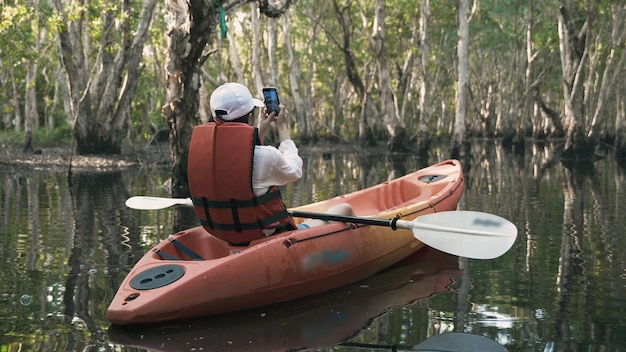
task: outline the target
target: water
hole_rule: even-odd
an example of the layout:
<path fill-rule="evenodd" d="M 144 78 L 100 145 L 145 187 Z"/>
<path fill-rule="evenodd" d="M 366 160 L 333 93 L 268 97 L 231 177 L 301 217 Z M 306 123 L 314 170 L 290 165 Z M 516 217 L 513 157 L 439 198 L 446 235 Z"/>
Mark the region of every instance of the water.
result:
<path fill-rule="evenodd" d="M 141 211 L 124 208 L 124 200 L 133 195 L 168 196 L 167 183 L 169 169 L 150 169 L 95 173 L 74 172 L 72 188 L 67 185 L 65 172 L 40 170 L 0 171 L 0 351 L 101 350 L 282 351 L 307 347 L 319 351 L 375 351 L 410 350 L 431 336 L 453 331 L 485 336 L 511 351 L 626 351 L 626 303 L 625 170 L 609 159 L 569 170 L 553 158 L 550 147 L 534 147 L 521 159 L 493 145 L 475 146 L 472 159 L 464 163 L 467 187 L 460 208 L 499 214 L 517 225 L 520 236 L 510 252 L 495 260 L 469 260 L 427 250 L 389 271 L 361 282 L 315 296 L 278 305 L 210 318 L 141 329 L 111 329 L 104 313 L 124 275 L 149 248 L 172 232 L 198 224 L 190 209 Z M 310 152 L 305 155 L 305 175 L 299 183 L 286 187 L 283 192 L 287 205 L 298 205 L 363 188 L 444 159 L 437 153 L 428 162 L 409 155 L 391 156 L 373 153 L 353 154 L 325 154 Z"/>

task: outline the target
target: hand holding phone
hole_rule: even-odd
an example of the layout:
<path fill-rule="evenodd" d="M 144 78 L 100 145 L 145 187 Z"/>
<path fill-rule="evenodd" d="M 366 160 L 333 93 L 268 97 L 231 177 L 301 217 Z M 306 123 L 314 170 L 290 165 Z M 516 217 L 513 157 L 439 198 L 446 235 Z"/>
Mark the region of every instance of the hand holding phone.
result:
<path fill-rule="evenodd" d="M 277 117 L 280 109 L 279 106 L 279 100 L 277 90 L 275 87 L 264 87 L 263 90 L 264 101 L 265 103 L 268 115 L 275 111 L 275 118 Z"/>

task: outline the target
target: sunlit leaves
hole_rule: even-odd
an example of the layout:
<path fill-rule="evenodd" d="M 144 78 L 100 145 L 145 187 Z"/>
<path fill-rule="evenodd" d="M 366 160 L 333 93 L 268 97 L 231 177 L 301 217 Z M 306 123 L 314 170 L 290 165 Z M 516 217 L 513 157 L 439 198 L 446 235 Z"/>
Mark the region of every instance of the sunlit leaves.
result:
<path fill-rule="evenodd" d="M 8 31 L 17 27 L 22 23 L 27 21 L 30 17 L 32 10 L 28 6 L 20 5 L 16 5 L 12 6 L 8 5 L 3 5 L 2 10 L 0 14 L 0 33 L 6 35 Z"/>

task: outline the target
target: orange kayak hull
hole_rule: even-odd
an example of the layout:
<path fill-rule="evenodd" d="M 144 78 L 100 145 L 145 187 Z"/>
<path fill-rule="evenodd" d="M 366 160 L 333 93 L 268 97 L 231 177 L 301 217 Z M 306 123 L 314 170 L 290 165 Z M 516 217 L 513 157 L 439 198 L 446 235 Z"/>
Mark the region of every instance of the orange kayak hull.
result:
<path fill-rule="evenodd" d="M 449 290 L 454 278 L 462 275 L 457 257 L 429 248 L 424 248 L 399 263 L 363 280 L 315 295 L 305 297 L 274 305 L 261 307 L 244 311 L 180 321 L 146 325 L 131 328 L 112 326 L 108 331 L 108 338 L 113 343 L 153 351 L 223 351 L 236 352 L 265 351 L 310 351 L 334 345 L 358 335 L 360 331 L 376 324 L 375 319 L 396 307 L 410 305 Z"/>
<path fill-rule="evenodd" d="M 172 235 L 155 246 L 139 260 L 125 278 L 109 306 L 107 316 L 110 322 L 117 325 L 163 322 L 230 312 L 281 302 L 325 291 L 364 279 L 406 258 L 424 246 L 421 242 L 415 239 L 411 231 L 403 230 L 394 231 L 389 227 L 334 222 L 327 225 L 283 233 L 252 242 L 246 247 L 232 246 L 208 233 L 199 226 Z M 460 163 L 455 160 L 448 160 L 363 190 L 291 209 L 306 212 L 323 212 L 335 204 L 348 203 L 353 207 L 356 216 L 383 219 L 399 218 L 410 221 L 418 216 L 435 212 L 455 210 L 464 190 L 464 182 Z"/>

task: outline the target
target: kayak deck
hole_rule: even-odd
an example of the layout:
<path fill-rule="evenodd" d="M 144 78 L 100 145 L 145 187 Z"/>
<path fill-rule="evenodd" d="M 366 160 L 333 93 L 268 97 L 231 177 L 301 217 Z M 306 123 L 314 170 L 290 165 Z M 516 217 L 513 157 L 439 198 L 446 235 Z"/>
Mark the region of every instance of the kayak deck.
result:
<path fill-rule="evenodd" d="M 338 222 L 333 222 L 327 225 L 282 233 L 254 241 L 247 246 L 233 246 L 209 234 L 200 226 L 173 235 L 158 244 L 139 260 L 123 282 L 108 309 L 107 316 L 113 324 L 147 323 L 224 313 L 288 300 L 324 291 L 351 283 L 370 276 L 410 255 L 423 246 L 410 231 L 395 231 L 385 226 L 369 226 Z M 464 188 L 461 168 L 458 161 L 449 160 L 384 183 L 360 191 L 292 209 L 307 212 L 323 212 L 337 203 L 350 203 L 356 216 L 386 219 L 398 218 L 410 221 L 420 215 L 442 211 L 455 210 Z"/>

